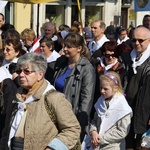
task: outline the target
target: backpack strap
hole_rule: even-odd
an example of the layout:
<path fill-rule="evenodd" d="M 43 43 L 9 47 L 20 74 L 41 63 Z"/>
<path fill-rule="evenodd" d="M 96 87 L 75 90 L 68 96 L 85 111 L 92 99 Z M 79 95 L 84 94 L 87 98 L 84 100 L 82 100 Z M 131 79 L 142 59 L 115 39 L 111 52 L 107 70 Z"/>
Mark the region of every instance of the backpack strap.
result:
<path fill-rule="evenodd" d="M 49 91 L 45 94 L 45 98 L 44 103 L 45 103 L 45 107 L 50 118 L 52 122 L 56 125 L 57 119 L 56 121 L 56 117 L 53 111 L 49 105 L 48 101 L 47 100 L 47 95 L 54 93 L 52 92 L 57 92 L 55 90 L 51 90 Z"/>
<path fill-rule="evenodd" d="M 56 90 L 51 90 L 46 93 L 44 103 L 45 103 L 45 107 L 49 116 L 51 120 L 55 125 L 59 132 L 59 129 L 57 124 L 57 120 L 55 115 L 53 111 L 49 105 L 47 101 L 47 96 L 48 94 L 52 94 L 56 93 Z M 81 150 L 81 144 L 79 139 L 76 144 L 71 150 Z"/>

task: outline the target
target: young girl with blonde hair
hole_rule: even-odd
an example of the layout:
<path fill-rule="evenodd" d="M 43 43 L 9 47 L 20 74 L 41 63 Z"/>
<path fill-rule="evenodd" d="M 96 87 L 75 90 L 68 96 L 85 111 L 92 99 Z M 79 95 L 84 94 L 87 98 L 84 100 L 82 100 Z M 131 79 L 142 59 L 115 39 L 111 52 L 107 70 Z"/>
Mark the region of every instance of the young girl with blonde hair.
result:
<path fill-rule="evenodd" d="M 105 150 L 107 149 L 112 150 L 125 150 L 125 137 L 127 136 L 129 129 L 132 115 L 132 111 L 128 104 L 126 100 L 122 89 L 121 82 L 120 78 L 118 74 L 112 71 L 109 71 L 105 74 L 100 76 L 100 87 L 101 95 L 94 106 L 96 111 L 90 127 L 90 137 L 88 137 L 85 141 L 85 145 L 84 150 L 100 150 L 98 149 Z"/>

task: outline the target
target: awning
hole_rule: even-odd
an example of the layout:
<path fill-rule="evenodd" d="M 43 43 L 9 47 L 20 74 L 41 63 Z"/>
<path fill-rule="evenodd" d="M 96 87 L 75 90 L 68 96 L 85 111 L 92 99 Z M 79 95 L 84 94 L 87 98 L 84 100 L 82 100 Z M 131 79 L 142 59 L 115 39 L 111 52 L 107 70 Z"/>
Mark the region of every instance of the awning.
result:
<path fill-rule="evenodd" d="M 37 4 L 47 2 L 52 2 L 61 1 L 59 0 L 7 0 L 5 1 L 12 2 L 16 2 L 28 4 Z M 4 1 L 6 0 L 2 0 Z"/>

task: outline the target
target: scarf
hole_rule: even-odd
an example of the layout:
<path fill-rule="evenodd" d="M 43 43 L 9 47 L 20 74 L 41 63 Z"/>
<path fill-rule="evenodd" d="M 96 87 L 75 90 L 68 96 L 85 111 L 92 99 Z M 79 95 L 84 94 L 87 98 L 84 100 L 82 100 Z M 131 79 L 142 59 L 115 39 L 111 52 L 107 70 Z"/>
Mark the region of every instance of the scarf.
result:
<path fill-rule="evenodd" d="M 122 40 L 121 41 L 118 37 L 117 43 L 118 45 L 121 44 L 129 39 L 129 37 L 127 36 Z"/>
<path fill-rule="evenodd" d="M 99 117 L 101 118 L 102 122 L 100 126 L 100 128 L 99 135 L 101 136 L 109 129 L 114 125 L 116 124 L 116 122 L 125 116 L 129 114 L 131 114 L 132 117 L 132 111 L 125 98 L 123 94 L 119 93 L 116 93 L 110 101 L 109 104 L 109 108 L 107 109 L 105 102 L 105 98 L 102 96 L 100 97 L 94 106 Z"/>
<path fill-rule="evenodd" d="M 58 57 L 59 59 L 60 55 L 61 54 L 57 53 L 54 49 L 53 52 L 51 54 L 47 59 L 47 63 L 49 63 L 57 60 Z"/>
<path fill-rule="evenodd" d="M 36 100 L 36 99 L 35 97 L 31 95 L 31 96 L 27 98 L 24 102 L 18 102 L 18 110 L 16 114 L 12 124 L 11 127 L 9 137 L 8 143 L 8 147 L 10 146 L 10 142 L 12 137 L 14 137 L 18 128 L 20 122 L 24 114 L 24 110 L 27 103 L 28 104 Z M 42 95 L 43 95 L 48 91 L 54 89 L 55 89 L 47 80 L 48 84 L 45 90 Z"/>
<path fill-rule="evenodd" d="M 143 53 L 141 57 L 138 61 L 134 61 L 136 60 L 137 53 L 135 49 L 133 49 L 130 55 L 131 55 L 131 58 L 133 62 L 132 66 L 134 74 L 137 74 L 136 66 L 137 67 L 144 63 L 145 60 L 149 57 L 150 57 L 150 43 L 147 48 Z"/>
<path fill-rule="evenodd" d="M 101 39 L 97 41 L 96 42 L 93 38 L 92 40 L 89 44 L 88 47 L 90 51 L 91 55 L 97 50 L 107 41 L 109 41 L 109 38 L 108 40 L 104 34 Z"/>
<path fill-rule="evenodd" d="M 105 66 L 103 62 L 104 62 L 104 57 L 101 57 L 100 59 L 100 63 L 101 65 L 104 69 L 104 74 L 111 68 L 118 62 L 118 59 L 115 60 L 115 62 L 106 66 Z"/>
<path fill-rule="evenodd" d="M 8 79 L 12 79 L 12 75 L 9 73 L 8 69 L 7 69 L 3 66 L 1 67 L 0 68 L 0 75 L 1 73 L 0 78 L 0 84 L 3 80 Z"/>
<path fill-rule="evenodd" d="M 9 69 L 9 65 L 12 63 L 17 63 L 18 59 L 19 58 L 16 58 L 14 59 L 10 62 L 9 62 L 5 60 L 3 62 L 2 66 L 3 66 L 8 69 Z"/>

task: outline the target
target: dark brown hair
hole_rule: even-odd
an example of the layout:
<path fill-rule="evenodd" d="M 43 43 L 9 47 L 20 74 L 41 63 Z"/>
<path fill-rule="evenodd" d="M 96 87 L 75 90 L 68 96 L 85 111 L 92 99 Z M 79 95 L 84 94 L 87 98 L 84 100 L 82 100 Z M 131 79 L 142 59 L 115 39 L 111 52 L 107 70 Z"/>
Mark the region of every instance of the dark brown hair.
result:
<path fill-rule="evenodd" d="M 22 46 L 22 42 L 21 44 L 20 40 L 16 39 L 6 39 L 4 42 L 4 46 L 7 45 L 11 45 L 12 44 L 15 51 L 15 52 L 19 52 L 19 53 L 18 57 L 19 56 L 23 54 Z"/>
<path fill-rule="evenodd" d="M 85 57 L 89 59 L 90 57 L 89 51 L 85 43 L 84 39 L 80 34 L 76 33 L 69 33 L 65 38 L 64 45 L 68 46 L 69 47 L 77 47 L 81 46 L 82 48 L 80 55 L 81 53 L 81 57 Z"/>
<path fill-rule="evenodd" d="M 108 41 L 104 43 L 101 48 L 102 55 L 104 55 L 106 51 L 110 51 L 115 52 L 117 46 L 117 42 L 115 41 Z"/>

